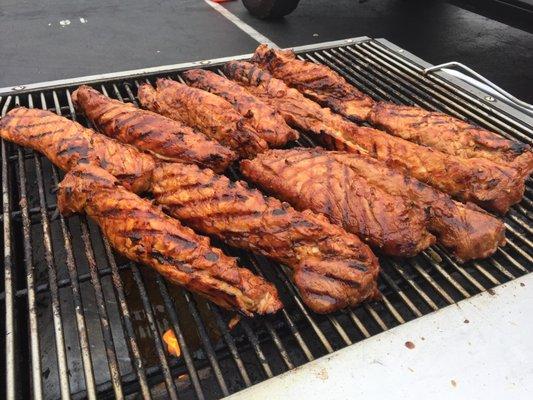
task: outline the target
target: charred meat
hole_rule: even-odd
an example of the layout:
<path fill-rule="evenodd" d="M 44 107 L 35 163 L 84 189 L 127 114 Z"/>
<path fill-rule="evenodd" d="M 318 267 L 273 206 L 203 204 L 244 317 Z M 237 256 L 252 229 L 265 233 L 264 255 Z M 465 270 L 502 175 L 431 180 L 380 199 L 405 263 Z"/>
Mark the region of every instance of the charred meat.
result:
<path fill-rule="evenodd" d="M 372 247 L 376 248 L 389 255 L 407 257 L 412 257 L 435 242 L 435 237 L 427 231 L 426 214 L 422 208 L 415 207 L 401 196 L 392 195 L 374 185 L 370 185 L 347 166 L 326 155 L 326 152 L 320 152 L 313 149 L 294 149 L 289 150 L 271 150 L 261 154 L 252 160 L 241 161 L 241 170 L 246 177 L 277 197 L 281 198 L 300 210 L 308 209 L 326 215 L 332 222 L 357 235 Z"/>
<path fill-rule="evenodd" d="M 166 215 L 150 202 L 119 186 L 117 180 L 103 169 L 90 165 L 80 165 L 69 172 L 59 186 L 58 205 L 61 212 L 66 215 L 73 213 L 85 213 L 97 223 L 113 248 L 129 259 L 151 267 L 172 283 L 186 288 L 203 296 L 224 308 L 239 311 L 246 315 L 274 313 L 282 307 L 274 286 L 246 269 L 238 267 L 235 259 L 227 256 L 220 250 L 211 246 L 208 238 L 196 234 L 190 229 L 183 226 L 176 220 Z"/>
<path fill-rule="evenodd" d="M 464 158 L 484 158 L 507 167 L 511 166 L 517 169 L 526 178 L 533 170 L 533 152 L 529 146 L 519 142 L 506 139 L 497 134 L 475 126 L 443 113 L 428 111 L 418 107 L 406 106 L 382 102 L 374 106 L 367 121 L 393 135 L 440 151 L 444 153 Z"/>
<path fill-rule="evenodd" d="M 225 170 L 236 158 L 235 153 L 217 142 L 207 138 L 201 133 L 196 131 L 182 123 L 165 117 L 153 112 L 137 108 L 133 104 L 111 99 L 92 88 L 84 85 L 79 88 L 71 95 L 75 106 L 83 112 L 100 132 L 121 142 L 133 145 L 142 150 L 147 151 L 161 160 L 192 163 L 221 172 Z"/>
<path fill-rule="evenodd" d="M 263 196 L 259 191 L 250 189 L 243 181 L 234 182 L 209 170 L 202 170 L 193 165 L 165 164 L 155 170 L 152 190 L 155 200 L 171 215 L 198 231 L 218 238 L 233 246 L 264 255 L 293 268 L 295 282 L 306 304 L 316 312 L 325 313 L 354 305 L 379 295 L 376 282 L 379 268 L 377 259 L 368 247 L 356 236 L 346 232 L 340 227 L 332 224 L 324 217 L 308 211 L 300 212 L 274 198 Z"/>
<path fill-rule="evenodd" d="M 465 204 L 454 201 L 447 195 L 425 184 L 396 171 L 375 159 L 358 154 L 325 150 L 318 148 L 302 148 L 298 149 L 270 151 L 256 160 L 243 162 L 244 165 L 252 165 L 263 161 L 268 157 L 268 165 L 276 166 L 277 160 L 286 160 L 290 164 L 302 165 L 308 163 L 327 164 L 325 163 L 346 165 L 359 179 L 363 179 L 367 185 L 378 188 L 390 195 L 402 197 L 410 206 L 424 211 L 428 216 L 427 229 L 437 237 L 437 242 L 448 249 L 458 260 L 465 261 L 488 257 L 494 253 L 500 245 L 505 244 L 505 231 L 504 224 L 498 219 L 472 204 Z M 244 173 L 248 175 L 245 168 Z"/>
<path fill-rule="evenodd" d="M 282 114 L 289 125 L 317 135 L 329 148 L 348 151 L 370 156 L 384 162 L 390 167 L 417 179 L 449 194 L 462 201 L 473 202 L 489 210 L 504 213 L 514 204 L 520 201 L 525 189 L 525 179 L 516 169 L 492 162 L 484 158 L 465 159 L 422 146 L 371 128 L 358 126 L 305 97 L 295 89 L 289 88 L 280 80 L 272 77 L 267 71 L 247 62 L 230 62 L 225 65 L 225 72 L 228 77 L 242 85 L 253 94 L 267 102 Z"/>
<path fill-rule="evenodd" d="M 208 137 L 217 141 L 223 145 L 237 151 L 245 157 L 252 157 L 268 148 L 267 144 L 256 131 L 247 119 L 243 117 L 235 110 L 231 104 L 222 98 L 211 93 L 179 83 L 169 79 L 158 79 L 155 88 L 148 84 L 142 85 L 139 89 L 138 95 L 141 105 L 145 108 L 186 124 L 200 131 Z"/>
<path fill-rule="evenodd" d="M 269 71 L 272 76 L 281 80 L 311 99 L 349 119 L 367 121 L 393 135 L 434 149 L 447 154 L 465 158 L 485 158 L 497 163 L 515 168 L 526 177 L 533 171 L 533 153 L 530 146 L 511 140 L 506 139 L 497 134 L 475 126 L 443 113 L 425 110 L 420 107 L 401 105 L 385 102 L 376 102 L 350 84 L 340 75 L 327 66 L 297 59 L 293 51 L 272 49 L 263 44 L 259 46 L 252 58 L 252 62 Z"/>
<path fill-rule="evenodd" d="M 238 84 L 208 70 L 196 69 L 183 72 L 183 77 L 189 85 L 207 91 L 223 98 L 232 104 L 239 113 L 248 119 L 250 123 L 261 137 L 268 143 L 269 147 L 279 147 L 283 146 L 288 142 L 297 139 L 299 135 L 297 131 L 289 127 L 281 115 L 270 106 L 251 94 Z"/>
<path fill-rule="evenodd" d="M 261 44 L 256 50 L 251 61 L 272 74 L 272 76 L 283 81 L 288 85 L 296 89 L 308 97 L 322 105 L 330 108 L 337 113 L 358 120 L 366 120 L 375 102 L 371 98 L 348 83 L 344 78 L 328 67 L 314 63 L 297 59 L 293 51 L 272 49 L 265 44 Z"/>
<path fill-rule="evenodd" d="M 79 163 L 88 163 L 100 166 L 105 169 L 118 179 L 124 186 L 135 192 L 142 192 L 148 189 L 155 164 L 152 156 L 141 152 L 132 146 L 118 142 L 84 127 L 73 121 L 48 111 L 37 109 L 29 109 L 20 107 L 12 110 L 0 120 L 0 135 L 5 139 L 22 146 L 28 147 L 43 154 L 53 163 L 64 171 L 68 171 Z"/>

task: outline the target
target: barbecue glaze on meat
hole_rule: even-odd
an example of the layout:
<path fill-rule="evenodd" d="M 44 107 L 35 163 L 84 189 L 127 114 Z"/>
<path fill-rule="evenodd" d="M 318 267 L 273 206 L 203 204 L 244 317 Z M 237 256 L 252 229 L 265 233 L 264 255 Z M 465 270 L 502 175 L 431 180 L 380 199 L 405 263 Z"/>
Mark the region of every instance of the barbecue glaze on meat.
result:
<path fill-rule="evenodd" d="M 378 130 L 359 126 L 333 113 L 329 110 L 306 98 L 295 89 L 289 88 L 281 80 L 274 78 L 267 72 L 252 64 L 245 62 L 230 62 L 225 65 L 225 75 L 242 85 L 253 94 L 272 105 L 285 119 L 289 125 L 319 135 L 329 148 L 365 154 L 384 162 L 390 167 L 396 169 L 449 194 L 460 200 L 473 202 L 489 210 L 504 213 L 514 204 L 520 201 L 525 189 L 525 180 L 516 169 L 498 164 L 483 158 L 464 159 L 437 151 L 390 135 Z"/>
<path fill-rule="evenodd" d="M 280 79 L 289 86 L 295 88 L 311 99 L 350 119 L 367 121 L 395 136 L 436 149 L 444 153 L 465 158 L 485 158 L 504 165 L 516 168 L 525 176 L 529 175 L 533 169 L 533 154 L 531 147 L 516 141 L 506 139 L 497 134 L 475 126 L 443 113 L 427 111 L 419 107 L 392 104 L 387 102 L 375 102 L 346 81 L 343 77 L 327 66 L 297 59 L 293 51 L 271 49 L 265 44 L 259 46 L 252 58 L 252 62 L 269 71 L 273 77 Z"/>
<path fill-rule="evenodd" d="M 298 90 L 321 105 L 330 107 L 334 111 L 344 115 L 352 117 L 358 120 L 366 120 L 375 102 L 369 96 L 361 92 L 347 82 L 339 75 L 331 69 L 315 63 L 298 60 L 292 50 L 278 50 L 269 48 L 267 44 L 261 44 L 256 50 L 251 61 L 272 74 L 272 76 L 283 81 L 288 85 Z"/>
<path fill-rule="evenodd" d="M 222 98 L 211 93 L 179 83 L 169 79 L 158 79 L 155 88 L 148 84 L 144 84 L 139 88 L 138 97 L 140 102 L 143 107 L 175 120 L 180 121 L 200 131 L 210 138 L 238 152 L 245 157 L 252 157 L 268 148 L 267 143 L 258 134 L 247 119 L 243 117 L 235 110 L 231 104 Z"/>
<path fill-rule="evenodd" d="M 166 164 L 156 168 L 152 190 L 155 200 L 171 215 L 200 232 L 217 237 L 231 245 L 264 255 L 292 267 L 294 280 L 306 304 L 315 311 L 321 313 L 331 312 L 377 296 L 378 292 L 376 281 L 379 269 L 377 259 L 368 247 L 355 236 L 332 224 L 324 217 L 308 211 L 298 212 L 285 203 L 270 197 L 264 197 L 259 191 L 250 189 L 243 181 L 234 182 L 209 170 L 202 170 L 192 165 Z"/>
<path fill-rule="evenodd" d="M 131 144 L 142 150 L 149 152 L 159 159 L 197 164 L 203 167 L 207 167 L 219 172 L 224 171 L 236 158 L 235 153 L 217 142 L 208 139 L 202 134 L 179 122 L 149 111 L 140 109 L 129 103 L 124 103 L 118 100 L 111 99 L 90 87 L 82 85 L 72 95 L 73 101 L 77 108 L 83 111 L 92 123 L 104 134 L 121 142 Z"/>
<path fill-rule="evenodd" d="M 464 202 L 473 202 L 486 209 L 501 214 L 505 214 L 513 204 L 520 202 L 525 190 L 525 181 L 515 169 L 494 163 L 489 160 L 481 158 L 464 159 L 453 156 L 388 135 L 381 131 L 342 122 L 337 131 L 340 135 L 327 135 L 323 136 L 331 149 L 346 150 L 370 156 L 384 162 L 389 166 L 398 170 L 453 196 L 457 199 Z"/>
<path fill-rule="evenodd" d="M 374 106 L 368 118 L 369 122 L 391 134 L 413 142 L 433 148 L 447 154 L 458 156 L 464 158 L 484 158 L 503 165 L 514 167 L 526 177 L 533 171 L 533 152 L 529 146 L 519 142 L 506 139 L 495 133 L 480 128 L 443 113 L 427 111 L 421 108 L 382 102 Z"/>
<path fill-rule="evenodd" d="M 223 254 L 221 250 L 211 247 L 209 239 L 198 235 L 175 220 L 167 216 L 149 201 L 141 198 L 118 185 L 117 180 L 103 169 L 89 165 L 80 165 L 70 171 L 59 186 L 58 205 L 61 212 L 65 215 L 80 212 L 85 213 L 99 225 L 104 235 L 115 249 L 130 260 L 148 265 L 174 284 L 182 286 L 205 297 L 224 308 L 236 310 L 248 315 L 274 313 L 282 307 L 275 287 L 246 269 L 238 267 L 236 260 Z"/>
<path fill-rule="evenodd" d="M 251 94 L 238 84 L 208 70 L 196 69 L 183 72 L 183 77 L 189 85 L 207 91 L 223 98 L 232 104 L 237 111 L 243 116 L 249 119 L 250 123 L 261 137 L 268 143 L 269 147 L 282 147 L 288 142 L 297 139 L 299 136 L 298 132 L 288 126 L 282 116 L 271 107 Z"/>
<path fill-rule="evenodd" d="M 458 259 L 462 261 L 489 257 L 497 250 L 498 246 L 505 244 L 505 231 L 504 224 L 498 219 L 485 212 L 472 204 L 464 204 L 454 201 L 447 195 L 429 186 L 389 168 L 381 162 L 372 158 L 358 154 L 332 151 L 326 151 L 320 148 L 296 148 L 288 150 L 272 150 L 250 162 L 243 162 L 244 165 L 265 164 L 264 170 L 271 167 L 276 168 L 283 162 L 287 161 L 290 165 L 301 165 L 303 169 L 306 164 L 310 164 L 308 170 L 313 169 L 312 165 L 342 164 L 350 168 L 352 173 L 360 179 L 364 180 L 368 186 L 379 188 L 391 196 L 398 196 L 404 198 L 405 202 L 415 208 L 422 210 L 428 214 L 427 229 L 437 237 L 438 243 L 445 247 Z M 258 181 L 265 179 L 259 176 Z M 249 175 L 245 169 L 245 175 Z"/>
<path fill-rule="evenodd" d="M 19 107 L 8 112 L 0 121 L 0 135 L 5 139 L 22 146 L 28 147 L 43 154 L 53 163 L 64 171 L 68 171 L 79 163 L 89 163 L 103 167 L 120 181 L 122 185 L 135 192 L 144 192 L 149 186 L 152 172 L 155 166 L 154 158 L 147 154 L 142 153 L 132 146 L 120 143 L 103 135 L 86 128 L 73 121 L 48 111 L 37 109 L 30 109 Z"/>
<path fill-rule="evenodd" d="M 368 244 L 388 255 L 407 257 L 414 256 L 435 242 L 435 237 L 428 232 L 425 211 L 421 208 L 413 207 L 410 202 L 399 196 L 390 194 L 378 187 L 370 185 L 347 166 L 320 152 L 309 149 L 289 150 L 271 150 L 261 154 L 252 160 L 241 161 L 241 170 L 245 176 L 279 198 L 288 202 L 300 210 L 308 209 L 325 215 L 334 223 L 342 226 L 348 231 L 356 234 Z"/>

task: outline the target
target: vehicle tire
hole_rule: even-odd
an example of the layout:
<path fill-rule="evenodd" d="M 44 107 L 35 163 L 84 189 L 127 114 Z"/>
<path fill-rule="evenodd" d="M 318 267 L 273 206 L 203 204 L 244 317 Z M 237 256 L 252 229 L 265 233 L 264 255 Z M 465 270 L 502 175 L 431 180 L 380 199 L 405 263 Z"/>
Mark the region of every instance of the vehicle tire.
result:
<path fill-rule="evenodd" d="M 244 5 L 252 15 L 262 19 L 275 18 L 280 18 L 290 13 L 295 10 L 300 0 L 242 0 Z"/>

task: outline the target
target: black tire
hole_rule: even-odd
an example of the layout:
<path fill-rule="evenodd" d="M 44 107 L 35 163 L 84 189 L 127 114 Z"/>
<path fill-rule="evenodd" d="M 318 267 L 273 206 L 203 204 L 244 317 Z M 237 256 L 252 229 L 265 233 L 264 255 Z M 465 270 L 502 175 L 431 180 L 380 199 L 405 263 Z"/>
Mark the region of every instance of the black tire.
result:
<path fill-rule="evenodd" d="M 242 0 L 244 5 L 252 15 L 262 19 L 275 18 L 280 18 L 290 13 L 296 9 L 300 0 Z"/>

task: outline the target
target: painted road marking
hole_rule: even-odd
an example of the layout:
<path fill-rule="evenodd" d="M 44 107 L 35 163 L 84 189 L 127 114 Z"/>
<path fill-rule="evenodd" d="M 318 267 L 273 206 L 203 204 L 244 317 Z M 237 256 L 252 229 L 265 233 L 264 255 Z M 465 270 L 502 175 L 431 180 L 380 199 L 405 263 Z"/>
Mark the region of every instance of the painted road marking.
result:
<path fill-rule="evenodd" d="M 208 0 L 204 0 L 207 4 L 216 10 L 226 18 L 251 37 L 255 40 L 260 43 L 265 43 L 274 48 L 280 48 L 274 42 L 241 20 L 225 8 L 218 4 L 212 1 Z"/>

